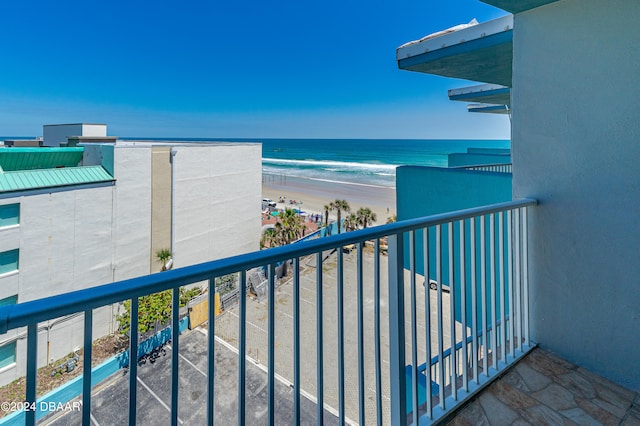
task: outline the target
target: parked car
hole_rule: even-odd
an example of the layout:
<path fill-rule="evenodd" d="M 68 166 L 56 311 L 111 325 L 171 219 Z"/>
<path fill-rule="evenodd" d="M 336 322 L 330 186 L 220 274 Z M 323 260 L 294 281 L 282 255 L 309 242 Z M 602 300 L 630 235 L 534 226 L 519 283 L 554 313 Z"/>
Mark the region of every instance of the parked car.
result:
<path fill-rule="evenodd" d="M 265 204 L 269 207 L 276 207 L 276 202 L 270 199 L 266 198 L 261 200 L 264 206 Z"/>

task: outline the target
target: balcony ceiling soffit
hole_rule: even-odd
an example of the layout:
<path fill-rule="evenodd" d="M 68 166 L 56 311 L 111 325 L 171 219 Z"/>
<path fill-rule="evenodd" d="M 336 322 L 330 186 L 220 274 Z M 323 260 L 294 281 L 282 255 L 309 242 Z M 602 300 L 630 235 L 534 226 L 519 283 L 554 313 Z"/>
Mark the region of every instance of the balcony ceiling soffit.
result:
<path fill-rule="evenodd" d="M 468 112 L 482 113 L 501 114 L 508 114 L 510 110 L 506 105 L 482 104 L 471 104 L 467 106 Z"/>
<path fill-rule="evenodd" d="M 416 42 L 407 43 L 397 49 L 397 61 L 400 69 L 421 72 L 454 78 L 511 86 L 513 49 L 512 40 L 513 16 L 509 15 L 504 17 L 432 38 L 426 38 Z"/>
<path fill-rule="evenodd" d="M 504 86 L 492 84 L 485 84 L 476 86 L 449 90 L 448 96 L 450 100 L 468 102 L 473 102 L 487 104 L 510 105 L 510 88 Z"/>
<path fill-rule="evenodd" d="M 511 13 L 519 13 L 558 1 L 559 0 L 480 0 L 480 1 L 490 5 L 494 6 Z"/>

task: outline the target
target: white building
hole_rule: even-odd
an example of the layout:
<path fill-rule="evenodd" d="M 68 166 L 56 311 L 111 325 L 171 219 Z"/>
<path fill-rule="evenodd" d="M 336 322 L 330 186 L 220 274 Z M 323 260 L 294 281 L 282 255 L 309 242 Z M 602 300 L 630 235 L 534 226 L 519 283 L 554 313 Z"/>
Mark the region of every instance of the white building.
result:
<path fill-rule="evenodd" d="M 157 250 L 167 248 L 173 253 L 174 266 L 179 267 L 258 250 L 260 236 L 261 148 L 260 144 L 141 142 L 98 143 L 74 148 L 0 148 L 0 216 L 0 305 L 27 301 L 156 272 L 162 268 L 155 255 Z M 41 325 L 39 337 L 40 352 L 39 365 L 64 356 L 82 345 L 82 321 L 66 318 Z M 5 384 L 24 374 L 26 357 L 25 330 L 2 335 L 0 346 L 0 384 Z M 114 308 L 94 312 L 94 338 L 114 331 Z"/>
<path fill-rule="evenodd" d="M 56 147 L 66 143 L 69 137 L 107 137 L 107 128 L 106 124 L 86 123 L 78 123 L 74 124 L 65 124 L 43 125 L 43 146 L 49 146 Z"/>

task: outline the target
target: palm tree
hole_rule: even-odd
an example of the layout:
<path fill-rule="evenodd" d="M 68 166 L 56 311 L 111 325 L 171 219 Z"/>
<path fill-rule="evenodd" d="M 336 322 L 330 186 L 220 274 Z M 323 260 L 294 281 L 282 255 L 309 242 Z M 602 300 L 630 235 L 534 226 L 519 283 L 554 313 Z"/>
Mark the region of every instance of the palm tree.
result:
<path fill-rule="evenodd" d="M 278 216 L 279 220 L 276 224 L 276 229 L 278 228 L 278 224 L 281 224 L 280 229 L 280 234 L 284 244 L 288 244 L 300 238 L 304 227 L 300 216 L 291 209 L 286 209 L 285 212 Z"/>
<path fill-rule="evenodd" d="M 370 208 L 366 207 L 361 207 L 357 212 L 357 219 L 359 223 L 362 227 L 366 229 L 368 225 L 377 220 L 377 216 Z"/>
<path fill-rule="evenodd" d="M 279 214 L 278 219 L 273 228 L 268 229 L 264 231 L 260 243 L 261 248 L 266 248 L 267 246 L 270 248 L 291 243 L 303 236 L 303 232 L 304 226 L 301 217 L 296 214 L 292 209 L 286 209 L 285 212 Z"/>
<path fill-rule="evenodd" d="M 165 271 L 167 270 L 167 266 L 166 265 L 170 258 L 171 259 L 172 255 L 171 251 L 168 249 L 164 248 L 157 251 L 156 252 L 156 258 L 162 265 L 161 271 Z"/>
<path fill-rule="evenodd" d="M 269 228 L 264 231 L 260 243 L 260 248 L 263 249 L 268 246 L 270 248 L 279 245 L 278 240 L 278 235 L 275 228 Z"/>
<path fill-rule="evenodd" d="M 391 216 L 387 218 L 387 219 L 386 223 L 388 224 L 393 223 L 397 221 L 397 217 L 395 214 Z"/>
<path fill-rule="evenodd" d="M 351 213 L 350 215 L 345 218 L 344 223 L 345 230 L 348 231 L 357 230 L 358 228 L 359 223 L 357 215 L 355 213 Z"/>
<path fill-rule="evenodd" d="M 333 202 L 329 204 L 332 210 L 336 210 L 337 211 L 338 233 L 342 232 L 341 231 L 341 212 L 343 211 L 348 212 L 350 211 L 350 207 L 347 201 L 345 200 L 341 200 L 337 199 Z"/>
<path fill-rule="evenodd" d="M 324 217 L 325 227 L 328 226 L 329 212 L 331 210 L 331 206 L 329 205 L 324 205 Z"/>

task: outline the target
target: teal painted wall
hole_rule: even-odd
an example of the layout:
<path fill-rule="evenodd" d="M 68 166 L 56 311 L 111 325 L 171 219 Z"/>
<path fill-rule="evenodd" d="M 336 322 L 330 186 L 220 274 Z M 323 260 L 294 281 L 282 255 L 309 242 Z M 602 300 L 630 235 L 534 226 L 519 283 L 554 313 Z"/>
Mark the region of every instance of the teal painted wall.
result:
<path fill-rule="evenodd" d="M 397 208 L 398 220 L 404 220 L 503 202 L 511 201 L 511 174 L 473 171 L 431 167 L 403 166 L 396 169 Z M 450 285 L 448 246 L 449 231 L 445 226 L 442 230 L 441 246 L 442 250 L 442 267 L 441 280 L 446 286 Z M 454 248 L 454 291 L 460 291 L 460 259 L 458 246 L 460 235 L 459 225 L 457 222 L 453 228 Z M 436 230 L 432 227 L 429 231 L 429 251 L 431 255 L 429 265 L 429 279 L 437 280 L 435 252 L 436 246 Z M 481 300 L 481 270 L 479 237 L 481 223 L 476 221 L 476 289 L 479 300 Z M 424 267 L 423 232 L 417 232 L 415 246 L 417 273 L 424 275 Z M 470 240 L 470 223 L 466 220 L 465 227 L 466 259 L 472 255 Z M 471 300 L 471 272 L 467 261 L 465 278 L 468 300 Z M 405 238 L 405 254 L 404 267 L 409 269 L 409 239 Z M 497 257 L 494 261 L 498 290 L 501 286 L 499 278 L 499 262 Z M 486 220 L 486 253 L 489 246 L 489 220 Z M 486 257 L 486 276 L 488 280 L 491 269 L 490 259 Z M 471 318 L 471 303 L 466 306 L 467 318 Z M 460 304 L 456 309 L 456 319 L 460 320 Z M 495 237 L 497 248 L 499 239 L 496 222 Z M 506 277 L 507 274 L 506 253 L 503 264 Z M 491 307 L 490 295 L 487 294 L 487 306 Z M 506 249 L 506 235 L 504 239 Z"/>

